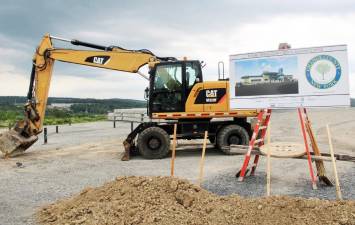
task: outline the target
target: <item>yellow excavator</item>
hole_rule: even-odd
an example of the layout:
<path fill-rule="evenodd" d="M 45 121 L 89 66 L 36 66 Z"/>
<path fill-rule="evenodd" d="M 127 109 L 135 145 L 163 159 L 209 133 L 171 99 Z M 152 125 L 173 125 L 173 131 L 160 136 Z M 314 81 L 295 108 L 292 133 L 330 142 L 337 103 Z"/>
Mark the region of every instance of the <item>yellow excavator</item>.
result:
<path fill-rule="evenodd" d="M 121 160 L 128 160 L 131 151 L 135 149 L 145 158 L 151 159 L 162 158 L 168 154 L 170 149 L 170 137 L 173 133 L 173 125 L 178 124 L 177 139 L 195 139 L 202 138 L 205 130 L 209 130 L 209 140 L 219 148 L 233 144 L 248 144 L 252 126 L 247 121 L 247 117 L 255 117 L 258 113 L 257 109 L 245 110 L 231 110 L 229 104 L 229 80 L 220 77 L 218 81 L 203 81 L 201 62 L 197 60 L 179 60 L 174 57 L 158 57 L 150 51 L 145 49 L 137 50 L 130 50 L 117 46 L 103 46 L 77 40 L 71 40 L 52 36 L 46 34 L 37 48 L 33 58 L 33 63 L 26 103 L 24 109 L 24 119 L 18 122 L 10 131 L 0 134 L 0 149 L 5 156 L 15 156 L 22 153 L 38 140 L 38 135 L 42 131 L 53 67 L 56 60 L 64 62 L 139 74 L 149 81 L 149 86 L 144 93 L 147 100 L 147 110 L 152 122 L 142 122 L 130 133 L 124 142 L 125 153 Z M 87 47 L 84 49 L 77 49 L 55 48 L 52 43 L 54 40 L 68 42 L 73 45 Z M 144 65 L 148 65 L 150 71 L 148 76 L 138 70 Z"/>

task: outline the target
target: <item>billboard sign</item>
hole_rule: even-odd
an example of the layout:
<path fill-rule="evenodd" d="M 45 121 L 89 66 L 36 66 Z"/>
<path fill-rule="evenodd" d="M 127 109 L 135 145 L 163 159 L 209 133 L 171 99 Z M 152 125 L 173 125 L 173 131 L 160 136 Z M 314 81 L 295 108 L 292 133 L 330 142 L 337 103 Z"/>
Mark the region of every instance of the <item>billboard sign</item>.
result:
<path fill-rule="evenodd" d="M 347 54 L 347 49 L 346 45 L 339 45 L 335 46 L 330 46 L 296 49 L 291 49 L 232 55 L 230 57 L 230 109 L 261 108 L 277 108 L 310 107 L 345 106 L 350 106 L 349 84 Z"/>

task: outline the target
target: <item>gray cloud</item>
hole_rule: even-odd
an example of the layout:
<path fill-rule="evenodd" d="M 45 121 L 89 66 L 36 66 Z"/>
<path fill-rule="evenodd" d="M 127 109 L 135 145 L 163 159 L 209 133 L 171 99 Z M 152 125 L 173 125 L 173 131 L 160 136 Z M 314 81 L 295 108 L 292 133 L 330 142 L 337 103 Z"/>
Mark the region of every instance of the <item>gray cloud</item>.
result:
<path fill-rule="evenodd" d="M 208 74 L 216 74 L 214 63 L 222 58 L 228 57 L 229 51 L 235 47 L 229 45 L 232 32 L 247 24 L 260 23 L 274 17 L 288 18 L 294 16 L 322 16 L 331 18 L 333 16 L 343 17 L 355 14 L 355 4 L 353 0 L 319 0 L 311 1 L 307 0 L 289 1 L 280 0 L 240 1 L 232 0 L 210 1 L 190 1 L 186 0 L 174 1 L 159 0 L 153 1 L 121 0 L 103 0 L 99 1 L 89 0 L 36 0 L 32 1 L 24 0 L 2 0 L 0 10 L 0 47 L 14 50 L 22 55 L 14 54 L 6 60 L 7 64 L 15 65 L 19 71 L 27 76 L 31 66 L 30 61 L 35 48 L 44 33 L 48 33 L 69 38 L 74 38 L 105 45 L 117 44 L 132 49 L 148 48 L 158 55 L 167 56 L 182 56 L 186 55 L 200 59 L 211 59 L 205 70 Z M 71 66 L 58 63 L 55 67 L 56 76 L 61 74 L 98 79 L 105 79 L 105 74 L 113 74 L 113 72 L 87 68 L 88 67 Z M 275 48 L 278 41 L 275 36 Z M 260 34 L 260 38 L 268 34 Z M 349 60 L 352 65 L 354 60 Z M 224 40 L 229 42 L 225 45 Z"/>
<path fill-rule="evenodd" d="M 139 36 L 142 28 L 149 29 L 152 34 L 157 28 L 161 29 L 168 28 L 184 31 L 193 34 L 222 32 L 238 26 L 243 23 L 250 23 L 268 18 L 269 16 L 282 15 L 288 16 L 294 14 L 321 14 L 328 15 L 354 13 L 355 9 L 355 3 L 351 0 L 340 1 L 326 0 L 307 1 L 303 0 L 293 1 L 272 0 L 268 1 L 235 1 L 231 0 L 217 1 L 165 1 L 159 0 L 150 2 L 133 0 L 104 0 L 100 1 L 88 0 L 84 1 L 66 0 L 38 0 L 34 1 L 20 0 L 3 0 L 0 12 L 0 26 L 1 33 L 29 44 L 33 44 L 46 32 L 62 34 L 74 34 L 78 30 L 89 30 L 109 33 L 113 31 L 120 32 L 125 39 L 120 41 L 130 42 L 130 38 L 124 36 L 128 33 L 130 37 Z"/>

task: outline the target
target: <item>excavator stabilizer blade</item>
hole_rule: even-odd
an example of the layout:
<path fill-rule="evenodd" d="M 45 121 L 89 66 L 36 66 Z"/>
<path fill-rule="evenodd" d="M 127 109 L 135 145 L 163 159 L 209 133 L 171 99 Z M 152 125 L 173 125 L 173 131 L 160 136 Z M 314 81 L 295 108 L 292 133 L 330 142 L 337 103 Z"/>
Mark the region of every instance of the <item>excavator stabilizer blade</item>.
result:
<path fill-rule="evenodd" d="M 8 131 L 0 134 L 0 150 L 4 155 L 6 157 L 13 157 L 21 154 L 26 150 L 39 139 L 38 138 L 37 136 L 25 137 L 20 134 L 14 130 L 10 130 Z"/>

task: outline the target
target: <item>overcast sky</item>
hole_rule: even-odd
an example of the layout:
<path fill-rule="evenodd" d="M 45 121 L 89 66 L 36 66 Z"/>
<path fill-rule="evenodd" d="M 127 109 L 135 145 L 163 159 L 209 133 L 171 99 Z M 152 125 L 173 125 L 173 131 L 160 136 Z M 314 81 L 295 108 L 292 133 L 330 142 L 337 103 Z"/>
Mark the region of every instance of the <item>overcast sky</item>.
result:
<path fill-rule="evenodd" d="M 228 55 L 233 54 L 277 49 L 279 42 L 288 42 L 294 48 L 341 44 L 348 44 L 351 90 L 351 95 L 355 98 L 355 0 L 307 0 L 287 1 L 283 0 L 259 1 L 226 0 L 212 1 L 203 0 L 197 1 L 165 1 L 80 0 L 1 0 L 0 15 L 0 95 L 26 95 L 31 67 L 32 55 L 42 36 L 46 33 L 57 36 L 105 45 L 118 45 L 131 49 L 149 49 L 159 56 L 186 57 L 205 61 L 207 65 L 204 69 L 205 80 L 217 80 L 217 61 L 224 61 L 228 69 Z M 143 91 L 148 84 L 142 77 L 132 74 L 68 64 L 57 62 L 55 67 L 49 96 L 64 97 L 124 98 L 143 99 Z"/>

